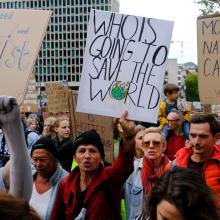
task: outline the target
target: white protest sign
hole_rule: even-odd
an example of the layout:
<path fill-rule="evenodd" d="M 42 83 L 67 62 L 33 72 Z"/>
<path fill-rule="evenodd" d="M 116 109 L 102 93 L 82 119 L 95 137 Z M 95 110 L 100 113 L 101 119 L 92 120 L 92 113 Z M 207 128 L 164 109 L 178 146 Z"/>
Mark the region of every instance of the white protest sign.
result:
<path fill-rule="evenodd" d="M 50 18 L 52 12 L 45 10 L 6 9 L 5 9 L 1 9 L 0 12 L 0 80 L 1 84 L 0 89 L 0 94 L 8 95 L 13 96 L 17 98 L 19 103 L 21 102 L 26 92 L 28 84 L 34 65 L 36 59 Z"/>
<path fill-rule="evenodd" d="M 159 108 L 159 103 L 163 85 L 166 64 L 173 26 L 173 22 L 155 19 L 101 11 L 92 10 L 90 14 L 90 20 L 87 33 L 87 37 L 83 68 L 81 78 L 76 112 L 81 112 L 108 116 L 119 117 L 124 110 L 129 110 L 128 119 L 151 122 L 155 123 L 157 120 L 157 116 Z"/>

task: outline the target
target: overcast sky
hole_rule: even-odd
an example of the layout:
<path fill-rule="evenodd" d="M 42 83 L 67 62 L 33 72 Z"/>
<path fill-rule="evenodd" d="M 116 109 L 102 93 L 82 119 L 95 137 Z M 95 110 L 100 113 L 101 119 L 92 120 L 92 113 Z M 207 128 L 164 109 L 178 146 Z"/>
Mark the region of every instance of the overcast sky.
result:
<path fill-rule="evenodd" d="M 194 0 L 120 0 L 120 12 L 122 13 L 141 16 L 161 19 L 174 21 L 174 26 L 172 38 L 173 42 L 170 47 L 169 58 L 177 58 L 178 63 L 189 62 L 189 61 L 197 63 L 197 42 L 196 19 L 201 13 L 198 5 L 194 3 Z"/>

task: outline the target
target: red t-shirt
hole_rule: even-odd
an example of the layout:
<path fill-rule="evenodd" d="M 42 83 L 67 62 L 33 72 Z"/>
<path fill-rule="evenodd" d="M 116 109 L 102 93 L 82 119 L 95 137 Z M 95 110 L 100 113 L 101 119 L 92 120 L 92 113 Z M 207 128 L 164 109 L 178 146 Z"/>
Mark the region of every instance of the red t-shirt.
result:
<path fill-rule="evenodd" d="M 185 146 L 185 140 L 186 140 L 183 135 L 177 135 L 171 132 L 170 133 L 170 134 L 167 140 L 167 148 L 165 152 L 165 155 L 167 155 L 169 159 L 169 160 L 173 160 L 175 159 L 175 155 L 178 150 Z"/>

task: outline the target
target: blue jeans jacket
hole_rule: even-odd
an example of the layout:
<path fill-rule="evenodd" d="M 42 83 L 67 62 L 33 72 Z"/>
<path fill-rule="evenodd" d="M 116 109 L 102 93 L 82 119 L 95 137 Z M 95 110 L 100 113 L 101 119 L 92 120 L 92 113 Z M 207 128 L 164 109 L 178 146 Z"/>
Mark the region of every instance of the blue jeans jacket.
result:
<path fill-rule="evenodd" d="M 143 202 L 144 204 L 143 197 L 143 189 L 141 176 L 142 164 L 142 159 L 134 159 L 134 170 L 132 174 L 129 177 L 124 185 L 124 195 L 125 199 L 126 215 L 126 219 L 128 220 L 132 220 L 138 215 L 142 213 L 143 207 Z"/>

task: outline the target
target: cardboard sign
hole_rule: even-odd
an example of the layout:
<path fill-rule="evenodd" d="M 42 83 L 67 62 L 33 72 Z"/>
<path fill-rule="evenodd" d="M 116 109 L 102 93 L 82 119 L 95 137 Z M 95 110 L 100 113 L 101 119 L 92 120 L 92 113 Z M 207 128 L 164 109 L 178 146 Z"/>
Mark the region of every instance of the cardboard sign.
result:
<path fill-rule="evenodd" d="M 48 102 L 47 101 L 48 111 L 50 113 L 64 113 L 69 112 L 69 108 L 68 99 L 69 93 L 72 91 L 68 89 L 69 88 L 63 86 L 62 82 L 58 81 L 56 82 L 46 82 L 45 84 L 45 88 L 47 96 Z"/>
<path fill-rule="evenodd" d="M 173 26 L 173 22 L 121 14 L 92 10 L 90 14 L 90 22 L 89 22 L 86 46 L 83 68 L 81 77 L 77 107 L 77 111 L 81 112 L 115 117 L 119 117 L 125 109 L 129 111 L 128 118 L 133 120 L 146 121 L 156 123 L 161 93 L 164 81 L 164 75 Z"/>
<path fill-rule="evenodd" d="M 184 97 L 183 99 L 179 98 L 178 100 L 177 98 L 177 104 L 178 110 L 180 110 L 182 112 L 191 111 L 192 109 L 192 102 L 186 101 L 186 100 Z"/>
<path fill-rule="evenodd" d="M 203 112 L 208 113 L 212 113 L 212 106 L 209 104 L 204 104 L 202 106 L 203 108 Z"/>
<path fill-rule="evenodd" d="M 46 31 L 50 16 L 52 12 L 44 10 L 6 9 L 1 9 L 0 12 L 0 80 L 1 84 L 0 89 L 0 95 L 8 95 L 16 97 L 18 102 L 21 103 L 23 99 L 27 89 L 28 82 L 34 66 L 35 61 L 37 57 L 43 38 Z"/>
<path fill-rule="evenodd" d="M 192 105 L 192 110 L 198 112 L 204 111 L 203 110 L 203 106 L 202 108 L 201 102 L 193 102 Z"/>
<path fill-rule="evenodd" d="M 38 107 L 37 92 L 35 76 L 34 72 L 31 76 L 28 86 L 26 94 L 24 98 L 23 105 L 26 113 L 27 112 L 38 112 Z"/>
<path fill-rule="evenodd" d="M 104 143 L 105 156 L 105 160 L 108 162 L 112 163 L 113 161 L 113 119 L 110 117 L 96 115 L 81 113 L 76 112 L 77 94 L 74 90 L 70 96 L 69 102 L 70 106 L 70 113 L 71 129 L 73 133 L 72 135 L 74 139 L 81 133 L 91 129 L 95 129 L 100 135 L 102 139 L 103 145 Z"/>
<path fill-rule="evenodd" d="M 199 91 L 200 99 L 203 104 L 220 104 L 220 49 L 219 51 L 220 43 L 219 33 L 220 27 L 220 15 L 215 15 L 200 17 L 197 20 L 198 54 L 198 73 Z"/>

